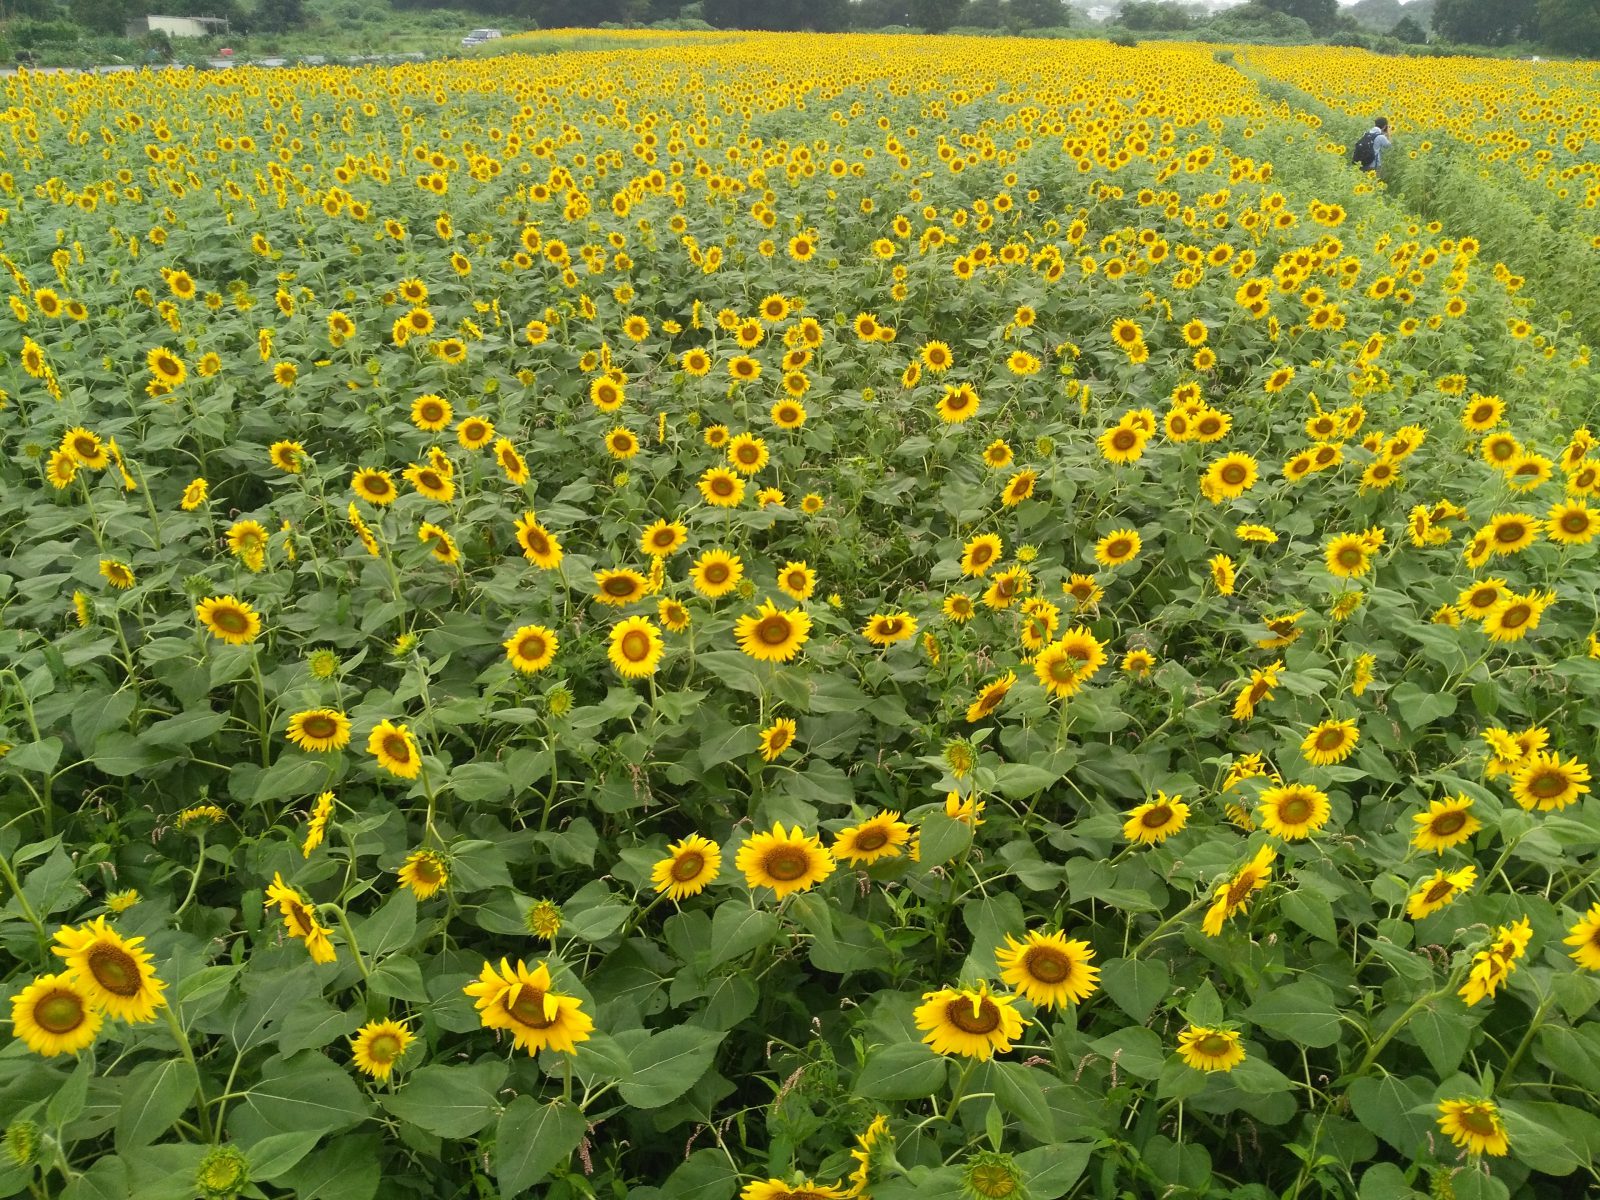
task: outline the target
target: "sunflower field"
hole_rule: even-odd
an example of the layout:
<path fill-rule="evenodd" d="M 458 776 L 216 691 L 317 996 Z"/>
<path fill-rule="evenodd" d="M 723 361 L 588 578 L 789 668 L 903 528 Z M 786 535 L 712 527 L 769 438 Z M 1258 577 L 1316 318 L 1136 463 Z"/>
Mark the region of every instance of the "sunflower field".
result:
<path fill-rule="evenodd" d="M 1598 77 L 1587 68 L 1430 61 L 1424 110 L 1478 201 L 1448 209 L 1403 111 L 1383 178 L 1350 168 L 1347 149 L 1393 68 L 1355 51 L 1280 50 L 927 37 L 607 34 L 611 47 L 393 67 L 10 77 L 0 127 L 0 262 L 11 282 L 0 346 L 0 1116 L 0 1198 L 674 1200 L 1577 1197 L 1600 1181 L 1600 798 L 1600 457 L 1590 330 L 1569 277 L 1594 279 Z M 1495 74 L 1492 111 L 1462 101 Z"/>

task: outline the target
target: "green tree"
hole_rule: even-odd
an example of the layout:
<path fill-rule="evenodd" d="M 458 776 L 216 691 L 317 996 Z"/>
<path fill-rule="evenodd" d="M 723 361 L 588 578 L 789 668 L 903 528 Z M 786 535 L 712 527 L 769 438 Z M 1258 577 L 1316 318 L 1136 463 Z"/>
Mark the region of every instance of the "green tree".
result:
<path fill-rule="evenodd" d="M 910 10 L 912 23 L 923 28 L 931 33 L 939 33 L 951 28 L 963 7 L 964 0 L 911 0 Z"/>
<path fill-rule="evenodd" d="M 1305 21 L 1315 35 L 1321 36 L 1331 31 L 1337 23 L 1339 14 L 1337 0 L 1256 0 L 1261 6 Z"/>
<path fill-rule="evenodd" d="M 1193 21 L 1188 12 L 1174 0 L 1130 0 L 1121 5 L 1116 22 L 1129 30 L 1144 31 L 1182 31 L 1192 27 Z"/>
<path fill-rule="evenodd" d="M 126 23 L 135 14 L 125 0 L 71 0 L 68 11 L 72 20 L 93 33 L 120 37 L 125 33 Z"/>
<path fill-rule="evenodd" d="M 1447 41 L 1487 45 L 1501 45 L 1514 40 L 1531 37 L 1537 33 L 1539 24 L 1536 0 L 1438 0 L 1433 19 L 1435 34 Z M 1594 7 L 1591 0 L 1587 7 Z"/>
<path fill-rule="evenodd" d="M 1420 45 L 1426 43 L 1428 39 L 1427 32 L 1409 15 L 1401 18 L 1389 31 L 1390 36 L 1408 44 Z"/>
<path fill-rule="evenodd" d="M 1600 55 L 1600 5 L 1594 0 L 1538 0 L 1537 17 L 1539 38 L 1545 45 L 1570 53 L 1592 56 Z"/>
<path fill-rule="evenodd" d="M 1009 0 L 1010 20 L 1020 29 L 1067 26 L 1070 22 L 1069 11 L 1061 0 Z"/>

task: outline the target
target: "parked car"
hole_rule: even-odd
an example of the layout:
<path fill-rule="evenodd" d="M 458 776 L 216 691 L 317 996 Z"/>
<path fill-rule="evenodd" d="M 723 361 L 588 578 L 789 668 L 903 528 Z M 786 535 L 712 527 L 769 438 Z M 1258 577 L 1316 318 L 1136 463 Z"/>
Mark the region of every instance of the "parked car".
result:
<path fill-rule="evenodd" d="M 501 38 L 502 34 L 500 30 L 489 28 L 473 29 L 467 36 L 462 39 L 461 46 L 466 47 L 476 46 L 484 42 Z"/>

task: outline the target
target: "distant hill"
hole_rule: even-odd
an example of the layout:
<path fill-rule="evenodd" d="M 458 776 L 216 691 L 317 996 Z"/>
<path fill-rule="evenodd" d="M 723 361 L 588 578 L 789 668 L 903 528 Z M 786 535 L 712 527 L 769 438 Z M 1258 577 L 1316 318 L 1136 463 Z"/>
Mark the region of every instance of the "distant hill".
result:
<path fill-rule="evenodd" d="M 1431 32 L 1435 0 L 1413 0 L 1409 3 L 1403 3 L 1399 0 L 1359 0 L 1355 4 L 1342 8 L 1343 13 L 1350 16 L 1364 26 L 1376 32 L 1388 32 L 1403 16 L 1409 16 L 1424 29 Z"/>

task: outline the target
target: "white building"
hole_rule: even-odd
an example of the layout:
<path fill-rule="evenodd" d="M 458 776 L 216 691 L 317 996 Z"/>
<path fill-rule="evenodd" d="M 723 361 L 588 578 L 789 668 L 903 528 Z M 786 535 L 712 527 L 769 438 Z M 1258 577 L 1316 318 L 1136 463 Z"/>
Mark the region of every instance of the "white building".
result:
<path fill-rule="evenodd" d="M 202 38 L 214 36 L 225 36 L 230 32 L 228 19 L 209 17 L 184 17 L 152 15 L 128 21 L 127 36 L 138 37 L 150 33 L 165 33 L 168 37 L 183 38 Z"/>

